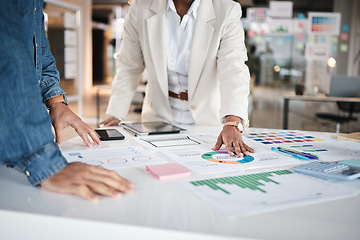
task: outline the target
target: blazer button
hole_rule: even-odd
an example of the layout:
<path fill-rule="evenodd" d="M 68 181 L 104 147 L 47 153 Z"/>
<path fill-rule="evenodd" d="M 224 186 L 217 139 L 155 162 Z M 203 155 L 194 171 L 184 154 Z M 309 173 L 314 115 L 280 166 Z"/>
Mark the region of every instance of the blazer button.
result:
<path fill-rule="evenodd" d="M 31 175 L 30 171 L 26 170 L 25 173 L 28 177 Z"/>
<path fill-rule="evenodd" d="M 197 109 L 196 108 L 196 105 L 190 105 L 190 109 L 193 110 Z"/>

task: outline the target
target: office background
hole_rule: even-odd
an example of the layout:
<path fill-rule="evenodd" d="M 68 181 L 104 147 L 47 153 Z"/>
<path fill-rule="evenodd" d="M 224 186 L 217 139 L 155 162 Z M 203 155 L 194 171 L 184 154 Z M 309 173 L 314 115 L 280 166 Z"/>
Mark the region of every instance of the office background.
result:
<path fill-rule="evenodd" d="M 252 74 L 250 104 L 249 109 L 251 126 L 259 128 L 283 128 L 283 95 L 293 91 L 299 82 L 305 85 L 304 94 L 328 93 L 331 75 L 360 76 L 360 23 L 360 0 L 316 0 L 312 1 L 292 0 L 292 11 L 289 16 L 281 16 L 281 22 L 292 22 L 286 30 L 286 25 L 273 29 L 279 19 L 268 10 L 272 1 L 266 0 L 239 0 L 243 11 L 243 23 L 246 33 L 246 42 L 249 58 L 248 64 Z M 105 112 L 110 94 L 110 85 L 115 73 L 115 54 L 121 43 L 121 28 L 129 7 L 128 0 L 45 0 L 44 11 L 47 15 L 48 38 L 62 77 L 61 83 L 70 100 L 70 107 L 92 126 L 96 127 L 98 120 L 106 118 Z M 335 102 L 319 102 L 293 101 L 290 106 L 289 121 L 289 128 L 302 130 L 335 132 L 337 123 L 319 118 L 315 115 L 320 112 L 347 114 L 338 108 Z M 326 14 L 340 13 L 338 33 L 318 35 L 309 34 L 307 23 L 312 12 Z M 139 121 L 143 94 L 141 85 L 126 120 Z M 309 58 L 309 49 L 314 44 L 315 48 L 324 44 L 328 46 L 326 58 L 320 59 Z M 341 124 L 341 132 L 349 132 L 360 131 L 360 114 L 355 112 L 353 116 L 359 120 Z M 76 134 L 70 130 L 65 132 L 68 139 Z M 146 82 L 146 73 L 144 75 L 141 82 Z"/>

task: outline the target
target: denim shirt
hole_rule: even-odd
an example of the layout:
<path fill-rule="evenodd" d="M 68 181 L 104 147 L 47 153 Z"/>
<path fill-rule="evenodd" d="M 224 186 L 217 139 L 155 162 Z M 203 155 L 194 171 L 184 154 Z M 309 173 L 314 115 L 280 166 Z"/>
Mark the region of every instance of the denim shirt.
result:
<path fill-rule="evenodd" d="M 32 185 L 38 185 L 44 180 L 50 177 L 65 167 L 67 163 L 54 141 L 54 136 L 51 130 L 51 121 L 44 104 L 46 100 L 52 97 L 65 94 L 59 85 L 59 74 L 56 68 L 55 61 L 50 51 L 49 45 L 44 28 L 44 20 L 42 10 L 43 0 L 0 0 L 0 7 L 0 164 L 12 167 L 25 174 Z"/>

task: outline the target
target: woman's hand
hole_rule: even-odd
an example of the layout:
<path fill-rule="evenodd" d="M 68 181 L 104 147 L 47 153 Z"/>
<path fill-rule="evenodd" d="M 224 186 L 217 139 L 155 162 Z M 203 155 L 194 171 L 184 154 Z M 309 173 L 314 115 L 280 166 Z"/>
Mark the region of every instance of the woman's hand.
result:
<path fill-rule="evenodd" d="M 230 156 L 234 156 L 235 154 L 240 157 L 244 156 L 245 155 L 249 155 L 249 153 L 253 153 L 256 151 L 244 143 L 241 134 L 238 129 L 234 126 L 228 125 L 230 126 L 225 126 L 219 135 L 215 146 L 211 149 L 215 151 L 220 149 L 222 145 L 223 144 L 224 144 L 226 149 Z"/>
<path fill-rule="evenodd" d="M 111 126 L 118 125 L 120 122 L 120 120 L 114 117 L 111 117 L 105 120 L 100 123 L 100 126 Z"/>

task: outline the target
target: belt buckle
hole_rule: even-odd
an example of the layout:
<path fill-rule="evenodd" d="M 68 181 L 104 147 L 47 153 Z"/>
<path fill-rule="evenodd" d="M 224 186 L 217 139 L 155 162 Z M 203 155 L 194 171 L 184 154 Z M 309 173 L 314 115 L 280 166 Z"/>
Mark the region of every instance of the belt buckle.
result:
<path fill-rule="evenodd" d="M 188 92 L 186 91 L 181 91 L 178 95 L 179 99 L 183 101 L 187 101 L 188 99 Z"/>

